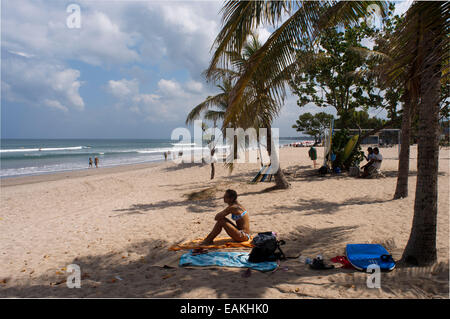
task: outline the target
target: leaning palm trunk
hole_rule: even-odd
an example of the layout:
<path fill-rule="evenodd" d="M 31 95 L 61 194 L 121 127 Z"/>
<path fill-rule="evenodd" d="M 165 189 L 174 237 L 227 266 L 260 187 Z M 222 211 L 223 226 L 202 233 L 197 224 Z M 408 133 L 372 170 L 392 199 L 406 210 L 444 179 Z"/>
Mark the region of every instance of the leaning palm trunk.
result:
<path fill-rule="evenodd" d="M 211 180 L 214 179 L 215 175 L 215 166 L 213 157 L 214 157 L 215 152 L 215 148 L 216 147 L 212 148 L 210 153 L 211 155 Z"/>
<path fill-rule="evenodd" d="M 279 189 L 286 189 L 290 188 L 291 185 L 290 184 L 287 180 L 284 174 L 282 169 L 280 167 L 275 174 L 275 178 L 276 188 Z"/>
<path fill-rule="evenodd" d="M 398 171 L 397 183 L 395 192 L 394 199 L 404 198 L 408 196 L 408 179 L 409 171 L 410 149 L 410 136 L 411 114 L 411 98 L 410 91 L 407 89 L 405 93 L 405 99 L 403 109 L 401 131 L 401 146 L 399 158 Z"/>
<path fill-rule="evenodd" d="M 287 180 L 280 165 L 279 165 L 278 169 L 274 175 L 276 184 L 275 187 L 277 189 L 286 189 L 290 188 L 290 184 Z M 269 126 L 267 130 L 267 148 L 269 156 L 269 158 L 272 154 L 273 148 L 272 150 L 273 144 L 271 131 L 271 127 Z"/>
<path fill-rule="evenodd" d="M 443 25 L 436 23 L 435 28 L 429 29 L 423 33 L 421 47 L 424 53 L 420 78 L 420 92 L 419 113 L 417 179 L 413 223 L 410 237 L 401 260 L 408 264 L 423 266 L 431 265 L 437 261 L 436 242 L 437 212 L 438 184 L 438 165 L 439 149 L 438 145 L 439 133 L 438 128 L 439 110 L 441 67 L 438 57 L 442 56 L 439 51 L 441 47 L 440 38 L 437 29 Z M 427 17 L 427 12 L 423 12 L 424 16 Z"/>

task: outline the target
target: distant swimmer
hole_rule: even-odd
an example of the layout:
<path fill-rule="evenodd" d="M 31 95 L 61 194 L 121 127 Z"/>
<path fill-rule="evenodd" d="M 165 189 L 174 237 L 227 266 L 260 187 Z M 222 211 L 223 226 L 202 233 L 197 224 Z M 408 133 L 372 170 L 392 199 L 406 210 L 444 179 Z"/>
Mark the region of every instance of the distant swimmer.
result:
<path fill-rule="evenodd" d="M 94 157 L 96 158 L 94 160 L 96 168 L 98 168 L 99 161 L 98 157 Z"/>
<path fill-rule="evenodd" d="M 91 156 L 89 159 L 89 167 L 93 167 L 93 162 Z"/>

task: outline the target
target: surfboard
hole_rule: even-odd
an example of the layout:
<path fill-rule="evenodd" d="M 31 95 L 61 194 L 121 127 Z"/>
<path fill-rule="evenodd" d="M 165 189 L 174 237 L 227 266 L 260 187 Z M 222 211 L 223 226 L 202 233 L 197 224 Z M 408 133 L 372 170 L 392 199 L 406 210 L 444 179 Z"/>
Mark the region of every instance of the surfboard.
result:
<path fill-rule="evenodd" d="M 346 145 L 342 154 L 342 162 L 345 162 L 351 154 L 353 151 L 358 141 L 359 135 L 353 135 Z"/>
<path fill-rule="evenodd" d="M 260 182 L 263 182 L 266 178 L 268 174 L 267 174 L 270 169 L 270 165 L 267 165 L 265 169 L 260 176 L 261 177 L 257 180 Z"/>
<path fill-rule="evenodd" d="M 262 172 L 266 170 L 267 166 L 265 165 L 264 165 L 257 174 L 252 180 L 251 182 L 254 183 L 258 181 L 258 180 L 261 176 Z"/>
<path fill-rule="evenodd" d="M 354 267 L 359 270 L 364 271 L 371 265 L 375 265 L 379 266 L 381 270 L 388 271 L 392 271 L 395 267 L 395 262 L 392 257 L 389 253 L 382 245 L 376 244 L 347 244 L 346 249 L 346 254 L 347 258 L 352 265 Z"/>
<path fill-rule="evenodd" d="M 328 132 L 325 137 L 324 146 L 324 166 L 329 166 L 326 164 L 330 164 L 331 167 L 331 159 L 326 157 L 328 156 L 326 155 L 331 154 L 332 139 L 334 122 L 335 121 L 331 120 Z"/>
<path fill-rule="evenodd" d="M 266 171 L 266 175 L 265 173 L 261 179 L 261 182 L 264 182 L 269 175 L 270 175 L 272 174 L 268 174 Z"/>

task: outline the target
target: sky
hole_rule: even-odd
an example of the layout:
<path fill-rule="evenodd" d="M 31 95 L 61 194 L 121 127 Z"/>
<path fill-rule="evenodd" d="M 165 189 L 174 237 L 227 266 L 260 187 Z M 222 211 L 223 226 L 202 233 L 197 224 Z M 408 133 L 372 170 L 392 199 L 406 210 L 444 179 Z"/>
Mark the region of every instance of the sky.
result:
<path fill-rule="evenodd" d="M 7 0 L 1 2 L 1 138 L 169 138 L 173 129 L 183 127 L 187 113 L 207 97 L 219 92 L 214 85 L 206 82 L 202 74 L 210 62 L 212 44 L 221 27 L 221 14 L 222 1 L 121 1 Z M 274 122 L 273 127 L 278 127 L 282 136 L 295 136 L 299 134 L 292 127 L 299 115 L 305 112 L 317 113 L 321 111 L 336 114 L 333 108 L 319 108 L 311 104 L 299 109 L 296 103 L 297 97 L 289 93 L 280 115 Z M 261 26 L 258 30 L 260 41 L 266 41 L 272 29 Z M 405 12 L 411 1 L 404 1 L 397 6 L 398 13 Z M 79 9 L 79 15 L 70 6 L 75 3 Z M 377 111 L 371 115 L 384 116 Z"/>

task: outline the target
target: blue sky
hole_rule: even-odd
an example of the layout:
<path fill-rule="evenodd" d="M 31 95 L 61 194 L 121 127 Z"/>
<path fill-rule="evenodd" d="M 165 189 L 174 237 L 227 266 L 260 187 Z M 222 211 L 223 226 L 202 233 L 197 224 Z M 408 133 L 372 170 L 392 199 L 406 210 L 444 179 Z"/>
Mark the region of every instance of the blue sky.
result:
<path fill-rule="evenodd" d="M 2 138 L 169 138 L 173 128 L 184 127 L 185 117 L 191 108 L 216 91 L 215 87 L 205 82 L 201 73 L 209 65 L 211 45 L 221 26 L 220 11 L 223 1 L 67 1 L 12 0 L 1 2 L 1 132 Z M 301 109 L 296 105 L 296 96 L 289 95 L 279 117 L 273 127 L 280 127 L 280 136 L 294 136 L 298 134 L 291 126 L 302 112 L 316 112 L 325 110 L 310 105 Z M 66 20 L 69 15 L 66 10 L 71 2 L 80 5 L 81 28 L 67 28 Z M 264 41 L 270 34 L 267 28 L 259 28 L 260 39 Z M 410 2 L 402 2 L 397 11 L 404 12 Z M 328 112 L 335 113 L 329 107 Z"/>

